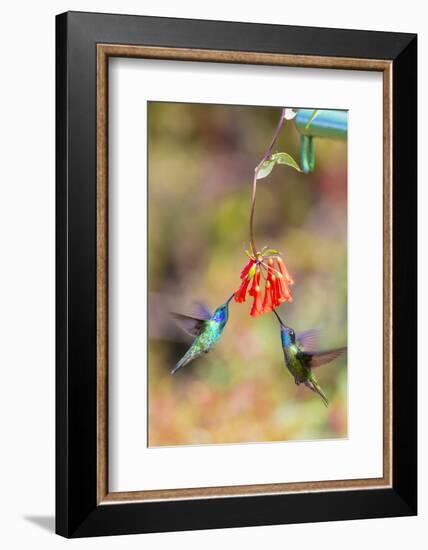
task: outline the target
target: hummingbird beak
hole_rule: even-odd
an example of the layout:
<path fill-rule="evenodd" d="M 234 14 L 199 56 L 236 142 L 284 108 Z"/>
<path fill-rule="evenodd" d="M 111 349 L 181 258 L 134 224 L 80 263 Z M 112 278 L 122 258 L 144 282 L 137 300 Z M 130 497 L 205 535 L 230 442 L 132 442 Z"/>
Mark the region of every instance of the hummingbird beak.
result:
<path fill-rule="evenodd" d="M 234 293 L 227 299 L 226 304 L 226 305 L 230 305 L 229 304 L 234 297 L 235 295 L 235 293 Z"/>
<path fill-rule="evenodd" d="M 285 326 L 280 317 L 274 308 L 273 311 L 277 318 L 279 322 L 282 327 L 286 327 Z"/>

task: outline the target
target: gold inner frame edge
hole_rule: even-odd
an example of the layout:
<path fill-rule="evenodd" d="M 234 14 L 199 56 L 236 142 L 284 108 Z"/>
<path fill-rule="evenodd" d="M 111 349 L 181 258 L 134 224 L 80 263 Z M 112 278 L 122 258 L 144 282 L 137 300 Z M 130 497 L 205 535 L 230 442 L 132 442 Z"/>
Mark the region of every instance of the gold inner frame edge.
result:
<path fill-rule="evenodd" d="M 116 44 L 97 44 L 97 94 L 96 98 L 97 120 L 97 168 L 96 185 L 97 207 L 96 219 L 97 227 L 97 335 L 97 505 L 107 505 L 111 503 L 234 497 L 288 493 L 387 488 L 392 486 L 392 100 L 392 62 L 384 60 L 259 53 L 253 52 L 229 51 L 120 45 Z M 109 492 L 108 485 L 108 61 L 109 57 L 127 57 L 153 59 L 282 66 L 293 67 L 377 71 L 383 73 L 383 301 L 383 477 L 379 478 L 263 484 L 232 486 L 120 492 Z"/>

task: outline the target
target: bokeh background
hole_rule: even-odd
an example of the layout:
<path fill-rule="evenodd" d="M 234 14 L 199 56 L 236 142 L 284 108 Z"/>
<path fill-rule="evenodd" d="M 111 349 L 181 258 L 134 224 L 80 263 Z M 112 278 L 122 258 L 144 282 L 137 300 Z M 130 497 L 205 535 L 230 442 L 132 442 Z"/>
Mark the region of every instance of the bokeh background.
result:
<path fill-rule="evenodd" d="M 346 356 L 316 370 L 316 374 L 330 402 L 327 409 L 319 397 L 302 385 L 296 386 L 284 363 L 278 323 L 273 313 L 253 319 L 249 314 L 251 301 L 230 305 L 228 323 L 221 340 L 212 351 L 171 376 L 169 372 L 193 341 L 171 320 L 170 311 L 193 314 L 195 301 L 204 301 L 212 311 L 238 288 L 240 272 L 246 262 L 244 251 L 248 246 L 248 222 L 253 171 L 270 143 L 280 116 L 281 108 L 166 103 L 150 102 L 148 106 L 149 212 L 148 256 L 149 309 L 148 386 L 148 446 L 214 444 L 340 438 L 347 437 L 347 379 Z M 281 251 L 295 282 L 292 288 L 294 301 L 282 305 L 278 311 L 288 325 L 297 332 L 313 328 L 321 329 L 321 349 L 345 345 L 347 337 L 347 141 L 320 139 L 314 141 L 316 166 L 313 174 L 301 174 L 286 166 L 276 166 L 269 177 L 259 180 L 255 221 L 256 243 L 260 249 L 264 244 Z M 287 152 L 299 159 L 300 138 L 293 121 L 287 121 L 272 152 Z"/>

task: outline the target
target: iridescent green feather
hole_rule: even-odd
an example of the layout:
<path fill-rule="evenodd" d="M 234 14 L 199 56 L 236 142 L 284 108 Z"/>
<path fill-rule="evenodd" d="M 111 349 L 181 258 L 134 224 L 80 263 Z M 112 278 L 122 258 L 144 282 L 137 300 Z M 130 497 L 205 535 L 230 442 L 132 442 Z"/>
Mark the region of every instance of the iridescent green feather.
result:
<path fill-rule="evenodd" d="M 220 338 L 227 323 L 228 319 L 228 305 L 233 295 L 226 303 L 217 308 L 211 318 L 205 321 L 201 321 L 198 333 L 189 349 L 186 353 L 170 372 L 174 374 L 177 370 L 203 354 L 208 353 Z"/>

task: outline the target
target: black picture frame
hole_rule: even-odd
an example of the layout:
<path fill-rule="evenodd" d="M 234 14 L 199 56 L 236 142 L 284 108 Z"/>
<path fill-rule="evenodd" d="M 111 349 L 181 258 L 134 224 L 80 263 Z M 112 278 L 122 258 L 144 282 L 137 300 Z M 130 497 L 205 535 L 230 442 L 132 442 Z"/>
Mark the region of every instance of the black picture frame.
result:
<path fill-rule="evenodd" d="M 410 34 L 134 16 L 73 12 L 56 16 L 56 368 L 56 533 L 66 537 L 76 537 L 342 520 L 415 515 L 417 510 L 417 184 L 417 35 Z M 253 496 L 97 504 L 97 349 L 96 280 L 97 266 L 96 183 L 97 161 L 96 48 L 99 43 L 245 52 L 276 53 L 293 55 L 338 57 L 392 61 L 392 278 L 392 326 L 393 480 L 390 488 L 279 494 Z"/>

